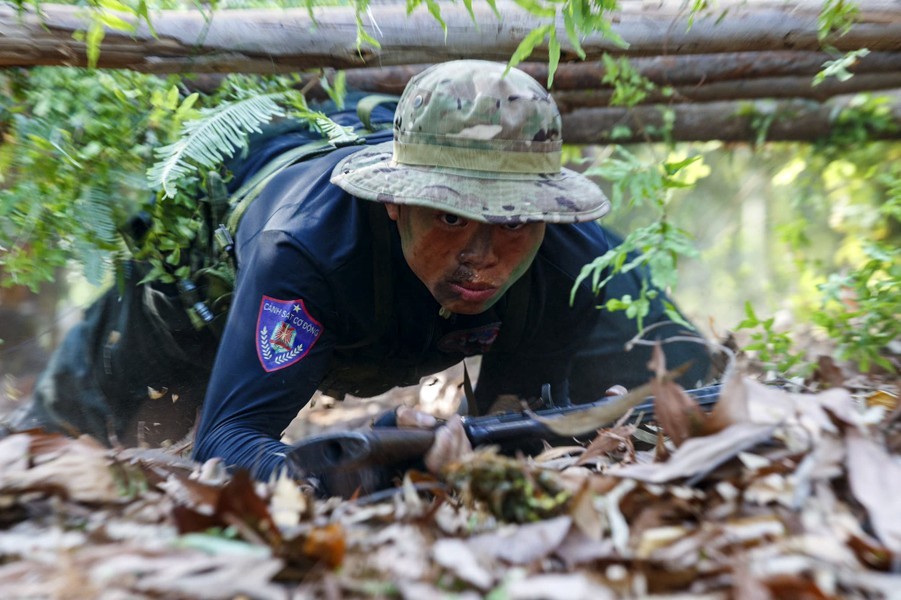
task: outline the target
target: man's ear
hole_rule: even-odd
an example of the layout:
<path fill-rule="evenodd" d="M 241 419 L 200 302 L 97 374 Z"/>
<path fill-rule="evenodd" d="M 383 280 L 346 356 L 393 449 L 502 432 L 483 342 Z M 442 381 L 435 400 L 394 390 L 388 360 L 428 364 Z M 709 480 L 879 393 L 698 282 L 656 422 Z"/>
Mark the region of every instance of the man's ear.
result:
<path fill-rule="evenodd" d="M 391 220 L 397 221 L 399 213 L 399 207 L 397 204 L 389 203 L 385 203 L 385 207 L 388 215 Z"/>

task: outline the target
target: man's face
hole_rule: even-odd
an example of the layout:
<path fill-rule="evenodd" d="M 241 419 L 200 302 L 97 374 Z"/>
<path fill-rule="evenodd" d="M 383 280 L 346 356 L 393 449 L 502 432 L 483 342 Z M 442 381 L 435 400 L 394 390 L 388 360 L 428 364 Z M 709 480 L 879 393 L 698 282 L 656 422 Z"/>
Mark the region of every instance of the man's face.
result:
<path fill-rule="evenodd" d="M 473 221 L 448 212 L 417 206 L 386 204 L 390 219 L 397 222 L 405 258 L 411 269 L 426 286 L 434 297 L 445 309 L 458 314 L 477 314 L 489 309 L 530 266 L 544 237 L 545 224 L 495 225 Z"/>

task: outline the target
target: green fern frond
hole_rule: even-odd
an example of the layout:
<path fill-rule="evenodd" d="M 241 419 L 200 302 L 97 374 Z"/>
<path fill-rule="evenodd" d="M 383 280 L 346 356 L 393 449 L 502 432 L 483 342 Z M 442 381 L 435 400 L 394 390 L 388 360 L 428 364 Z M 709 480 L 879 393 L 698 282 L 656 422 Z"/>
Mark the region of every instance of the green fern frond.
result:
<path fill-rule="evenodd" d="M 87 230 L 92 236 L 95 242 L 101 242 L 107 244 L 115 244 L 117 240 L 117 229 L 110 196 L 105 190 L 92 186 L 84 189 L 81 199 L 81 210 L 79 215 Z"/>
<path fill-rule="evenodd" d="M 212 168 L 239 149 L 246 147 L 248 134 L 261 131 L 259 125 L 286 114 L 279 102 L 298 92 L 282 91 L 274 93 L 249 97 L 236 101 L 224 103 L 213 109 L 202 109 L 200 119 L 188 121 L 184 124 L 181 139 L 174 143 L 157 149 L 155 153 L 159 161 L 148 170 L 148 179 L 152 189 L 162 188 L 166 197 L 171 198 L 176 194 L 178 180 L 191 173 Z"/>
<path fill-rule="evenodd" d="M 353 132 L 353 128 L 340 125 L 321 112 L 317 111 L 307 111 L 294 113 L 298 118 L 310 121 L 317 131 L 329 140 L 328 141 L 337 146 L 355 142 L 358 138 Z"/>
<path fill-rule="evenodd" d="M 104 282 L 106 274 L 108 273 L 111 262 L 110 254 L 85 240 L 76 240 L 73 246 L 72 251 L 76 259 L 82 266 L 85 279 L 91 284 L 95 286 L 99 286 Z"/>

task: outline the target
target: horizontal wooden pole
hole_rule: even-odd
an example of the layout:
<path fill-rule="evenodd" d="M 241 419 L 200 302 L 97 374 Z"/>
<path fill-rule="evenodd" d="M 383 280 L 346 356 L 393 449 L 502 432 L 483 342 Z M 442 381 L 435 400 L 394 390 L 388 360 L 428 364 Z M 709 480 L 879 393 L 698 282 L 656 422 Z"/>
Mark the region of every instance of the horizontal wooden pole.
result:
<path fill-rule="evenodd" d="M 838 97 L 825 104 L 806 100 L 792 100 L 741 102 L 731 101 L 663 106 L 639 106 L 631 108 L 586 108 L 575 110 L 564 115 L 562 137 L 566 143 L 578 144 L 638 143 L 660 141 L 665 122 L 663 111 L 672 111 L 673 127 L 666 138 L 675 141 L 702 141 L 755 142 L 761 134 L 766 141 L 815 141 L 836 133 L 839 127 L 838 116 L 842 108 L 848 106 L 850 97 Z M 888 95 L 891 99 L 889 108 L 894 128 L 888 131 L 870 132 L 873 139 L 901 139 L 901 90 L 897 90 Z M 770 122 L 763 132 L 754 124 Z"/>
<path fill-rule="evenodd" d="M 100 52 L 99 66 L 160 73 L 183 72 L 241 72 L 276 73 L 323 67 L 346 68 L 429 63 L 460 58 L 475 58 L 506 61 L 527 33 L 543 22 L 509 0 L 498 1 L 499 20 L 485 3 L 474 3 L 476 27 L 463 5 L 442 5 L 442 15 L 447 25 L 447 36 L 423 6 L 407 17 L 405 5 L 375 4 L 363 19 L 368 31 L 380 42 L 381 48 L 356 48 L 356 23 L 350 7 L 316 7 L 314 23 L 305 9 L 276 9 L 218 10 L 210 16 L 197 11 L 160 11 L 151 15 L 157 38 L 141 23 L 133 35 L 108 30 Z M 822 50 L 822 43 L 817 38 L 817 18 L 822 3 L 805 0 L 763 0 L 752 4 L 736 0 L 718 2 L 716 9 L 696 16 L 690 28 L 684 2 L 668 0 L 653 5 L 636 0 L 623 0 L 621 10 L 613 15 L 613 30 L 630 44 L 625 50 L 599 34 L 587 35 L 581 44 L 591 60 L 606 52 L 638 56 L 760 51 Z M 0 6 L 0 66 L 86 65 L 85 44 L 71 35 L 86 27 L 85 8 L 41 3 L 41 16 L 26 8 L 20 15 L 11 5 Z M 841 51 L 861 48 L 889 52 L 901 52 L 901 4 L 887 0 L 863 0 L 858 21 L 845 36 L 828 38 L 827 43 Z M 557 24 L 565 61 L 576 59 L 560 20 Z M 546 58 L 547 48 L 544 44 L 537 46 L 534 60 Z"/>

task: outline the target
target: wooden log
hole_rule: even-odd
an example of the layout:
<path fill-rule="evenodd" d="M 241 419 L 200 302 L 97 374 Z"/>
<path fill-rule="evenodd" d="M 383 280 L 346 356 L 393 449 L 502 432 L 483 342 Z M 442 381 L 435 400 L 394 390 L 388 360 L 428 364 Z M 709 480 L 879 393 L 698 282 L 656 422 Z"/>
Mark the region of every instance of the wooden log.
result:
<path fill-rule="evenodd" d="M 772 98 L 815 100 L 821 102 L 837 96 L 861 92 L 875 92 L 901 88 L 901 72 L 892 73 L 860 74 L 846 81 L 841 81 L 831 78 L 816 86 L 812 86 L 812 77 L 779 77 L 717 82 L 694 86 L 678 86 L 668 95 L 659 88 L 648 95 L 638 104 L 671 104 L 705 102 L 728 100 L 748 100 Z M 562 113 L 566 113 L 580 108 L 609 106 L 613 98 L 613 91 L 609 89 L 596 90 L 557 91 L 553 95 Z"/>
<path fill-rule="evenodd" d="M 673 127 L 666 138 L 673 141 L 701 141 L 718 140 L 732 142 L 755 142 L 762 133 L 766 141 L 815 141 L 840 131 L 841 108 L 847 106 L 850 101 L 848 97 L 840 97 L 826 103 L 798 100 L 739 102 L 718 102 L 664 106 L 639 106 L 631 108 L 582 108 L 564 115 L 562 137 L 569 144 L 642 143 L 660 141 L 665 122 L 663 111 L 672 111 Z M 871 137 L 877 139 L 901 139 L 901 91 L 895 91 L 889 96 L 893 99 L 889 106 L 894 126 L 891 130 L 871 131 Z"/>
<path fill-rule="evenodd" d="M 197 11 L 161 11 L 151 15 L 157 38 L 141 23 L 134 34 L 108 31 L 102 45 L 98 66 L 160 73 L 181 72 L 284 72 L 328 66 L 338 68 L 427 63 L 466 57 L 506 61 L 526 34 L 543 22 L 509 0 L 498 1 L 500 19 L 483 3 L 474 5 L 476 28 L 463 5 L 442 5 L 442 15 L 447 25 L 447 36 L 423 6 L 407 17 L 405 5 L 389 4 L 372 5 L 363 22 L 382 48 L 357 48 L 355 16 L 351 7 L 317 7 L 315 24 L 305 9 L 273 10 L 218 10 L 210 16 Z M 605 51 L 636 56 L 755 51 L 798 50 L 820 51 L 817 18 L 822 4 L 808 0 L 762 0 L 752 4 L 737 0 L 719 2 L 715 11 L 697 15 L 689 27 L 690 14 L 681 1 L 671 0 L 650 4 L 637 0 L 623 0 L 621 10 L 612 15 L 614 31 L 630 44 L 626 50 L 600 34 L 587 35 L 581 43 L 589 58 L 596 59 Z M 41 15 L 6 5 L 0 8 L 0 66 L 86 65 L 85 44 L 71 35 L 86 28 L 85 8 L 41 3 Z M 861 1 L 858 21 L 845 36 L 828 38 L 826 42 L 841 51 L 863 48 L 891 52 L 901 51 L 901 4 L 887 0 Z M 557 24 L 565 61 L 576 59 L 559 19 Z M 546 43 L 538 46 L 532 59 L 541 60 L 547 55 Z"/>
<path fill-rule="evenodd" d="M 687 86 L 699 86 L 717 82 L 768 78 L 811 77 L 820 71 L 826 62 L 837 57 L 824 52 L 790 51 L 772 51 L 671 56 L 635 57 L 630 60 L 632 67 L 641 75 L 656 85 Z M 358 90 L 392 94 L 400 94 L 411 77 L 425 69 L 427 64 L 349 69 L 344 71 L 348 87 Z M 610 89 L 609 85 L 601 82 L 607 71 L 600 60 L 560 64 L 554 78 L 552 91 Z M 901 72 L 901 53 L 872 52 L 857 61 L 849 70 L 856 74 Z M 548 76 L 547 63 L 525 62 L 517 67 L 540 81 L 546 81 Z"/>

